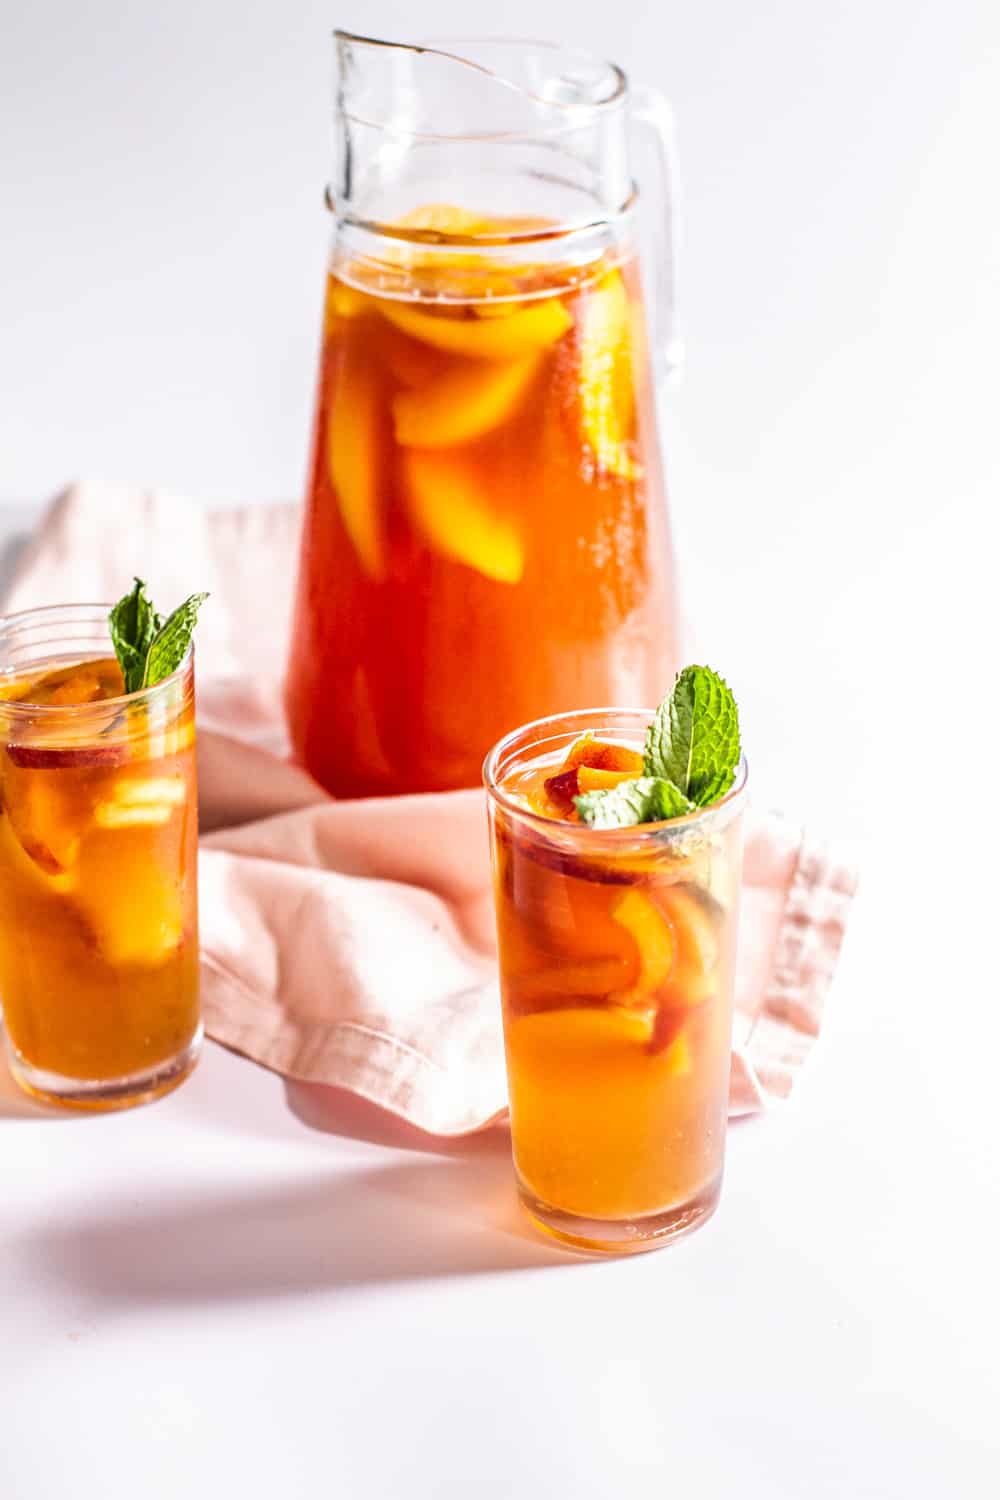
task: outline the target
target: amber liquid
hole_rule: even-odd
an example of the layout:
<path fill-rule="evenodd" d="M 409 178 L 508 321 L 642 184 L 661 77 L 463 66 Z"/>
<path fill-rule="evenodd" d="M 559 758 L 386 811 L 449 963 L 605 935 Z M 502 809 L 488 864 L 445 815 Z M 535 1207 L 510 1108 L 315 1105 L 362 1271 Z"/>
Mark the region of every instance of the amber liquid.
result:
<path fill-rule="evenodd" d="M 739 851 L 737 827 L 712 843 L 678 852 L 636 844 L 634 852 L 585 857 L 548 840 L 537 826 L 499 812 L 494 828 L 498 937 L 514 1158 L 524 1194 L 545 1219 L 548 1209 L 591 1222 L 637 1225 L 689 1205 L 714 1207 L 722 1172 L 730 1058 L 732 976 Z M 558 816 L 541 789 L 552 765 L 520 772 L 504 785 L 532 808 Z"/>
<path fill-rule="evenodd" d="M 332 792 L 350 796 L 478 785 L 483 757 L 496 738 L 520 723 L 579 705 L 654 702 L 669 688 L 675 667 L 672 565 L 640 291 L 635 263 L 512 268 L 492 285 L 470 265 L 467 276 L 477 295 L 459 297 L 454 266 L 446 271 L 424 258 L 413 297 L 385 296 L 331 275 L 298 593 L 287 684 L 287 710 L 295 751 L 311 773 Z"/>
<path fill-rule="evenodd" d="M 70 740 L 50 714 L 32 725 L 8 722 L 0 754 L 0 996 L 8 1039 L 20 1061 L 33 1071 L 94 1084 L 146 1073 L 184 1051 L 200 1027 L 196 882 L 197 830 L 193 703 L 178 690 L 177 712 L 153 720 L 141 704 L 109 713 L 106 728 L 86 741 Z M 99 703 L 124 691 L 116 662 L 106 660 L 36 675 L 32 680 L 0 683 L 0 722 L 5 700 L 59 704 Z"/>

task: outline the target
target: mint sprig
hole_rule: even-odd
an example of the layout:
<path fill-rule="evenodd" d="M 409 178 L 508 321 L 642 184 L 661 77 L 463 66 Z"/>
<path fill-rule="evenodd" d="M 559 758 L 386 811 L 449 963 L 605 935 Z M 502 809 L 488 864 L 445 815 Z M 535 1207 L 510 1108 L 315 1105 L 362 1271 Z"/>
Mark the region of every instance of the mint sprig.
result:
<path fill-rule="evenodd" d="M 164 622 L 155 609 L 142 580 L 136 577 L 133 589 L 112 608 L 109 615 L 109 632 L 122 671 L 126 695 L 155 685 L 176 671 L 187 653 L 201 606 L 208 597 L 206 593 L 193 595 L 174 611 Z"/>
<path fill-rule="evenodd" d="M 662 702 L 647 732 L 644 754 L 644 775 L 609 789 L 583 794 L 573 800 L 583 822 L 593 828 L 621 827 L 679 817 L 718 801 L 732 786 L 740 756 L 738 710 L 731 691 L 722 678 L 708 667 L 692 665 L 680 672 L 670 695 Z"/>
<path fill-rule="evenodd" d="M 137 691 L 142 687 L 148 651 L 162 622 L 154 609 L 143 581 L 136 577 L 133 589 L 114 606 L 109 615 L 109 626 L 112 642 L 122 671 L 126 694 Z"/>
<path fill-rule="evenodd" d="M 660 777 L 643 777 L 621 783 L 613 788 L 594 791 L 577 796 L 574 800 L 582 821 L 593 829 L 621 827 L 678 817 L 695 810 L 695 804 L 683 795 L 672 782 Z"/>
<path fill-rule="evenodd" d="M 670 695 L 659 708 L 646 736 L 644 763 L 645 774 L 666 777 L 699 806 L 706 806 L 719 798 L 732 783 L 740 752 L 738 713 L 733 695 L 722 678 L 708 667 L 691 665 L 678 675 Z"/>

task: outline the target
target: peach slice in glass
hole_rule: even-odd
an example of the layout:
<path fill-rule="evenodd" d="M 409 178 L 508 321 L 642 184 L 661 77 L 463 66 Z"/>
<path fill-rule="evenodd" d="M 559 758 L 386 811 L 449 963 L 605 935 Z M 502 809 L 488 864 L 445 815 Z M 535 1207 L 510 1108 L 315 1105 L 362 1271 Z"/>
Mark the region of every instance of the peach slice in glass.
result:
<path fill-rule="evenodd" d="M 571 746 L 561 766 L 562 772 L 583 766 L 596 770 L 619 772 L 635 777 L 643 775 L 644 762 L 642 753 L 625 746 L 598 740 L 591 734 L 587 733 L 579 737 Z"/>
<path fill-rule="evenodd" d="M 392 403 L 396 437 L 400 444 L 430 449 L 454 446 L 473 440 L 496 428 L 509 418 L 524 396 L 538 365 L 538 356 L 493 363 L 462 363 L 421 388 L 398 393 Z"/>
<path fill-rule="evenodd" d="M 627 440 L 634 413 L 634 398 L 629 301 L 620 273 L 612 270 L 587 296 L 581 316 L 579 392 L 583 430 L 599 471 L 627 479 L 640 477 L 641 470 L 632 457 Z"/>
<path fill-rule="evenodd" d="M 635 942 L 639 959 L 639 974 L 634 984 L 614 997 L 617 1004 L 634 1007 L 653 1004 L 655 995 L 668 978 L 675 963 L 676 943 L 671 923 L 644 893 L 635 887 L 629 887 L 612 908 L 612 919 L 630 933 Z"/>
<path fill-rule="evenodd" d="M 619 990 L 629 977 L 629 966 L 624 959 L 608 958 L 581 962 L 551 963 L 521 975 L 510 975 L 505 986 L 508 1008 L 515 1014 L 554 1008 L 575 1008 L 585 1004 L 603 1002 L 608 995 Z"/>
<path fill-rule="evenodd" d="M 186 800 L 186 787 L 183 777 L 158 777 L 121 779 L 113 784 L 110 797 L 99 801 L 94 808 L 94 821 L 100 829 L 162 826 L 169 821 L 175 809 Z"/>
<path fill-rule="evenodd" d="M 520 534 L 511 521 L 495 513 L 473 468 L 451 454 L 411 448 L 403 453 L 406 504 L 413 524 L 437 551 L 498 582 L 513 584 L 519 582 L 525 565 Z"/>
<path fill-rule="evenodd" d="M 584 765 L 577 768 L 576 773 L 580 794 L 600 790 L 609 790 L 635 778 L 635 773 L 629 770 L 621 771 L 605 770 Z"/>
<path fill-rule="evenodd" d="M 345 530 L 365 571 L 376 580 L 384 573 L 384 543 L 379 503 L 379 474 L 380 400 L 378 373 L 355 339 L 347 347 L 343 366 L 330 412 L 327 433 L 327 459 L 329 472 Z"/>
<path fill-rule="evenodd" d="M 75 899 L 87 919 L 104 959 L 111 965 L 158 965 L 176 951 L 184 937 L 181 889 L 175 873 L 176 859 L 158 858 L 159 835 L 146 828 L 92 831 L 82 844 L 79 862 L 79 883 Z"/>
<path fill-rule="evenodd" d="M 61 776 L 42 776 L 37 771 L 23 769 L 9 759 L 3 768 L 0 789 L 0 811 L 6 813 L 12 833 L 29 859 L 46 875 L 52 877 L 66 876 L 76 864 L 80 846 L 81 799 L 84 794 L 73 786 L 65 785 Z"/>
<path fill-rule="evenodd" d="M 668 885 L 658 890 L 656 899 L 669 919 L 676 939 L 678 976 L 701 976 L 710 974 L 716 965 L 719 949 L 716 925 L 711 916 L 697 896 L 681 885 Z"/>
<path fill-rule="evenodd" d="M 379 311 L 395 326 L 411 336 L 438 349 L 471 358 L 495 360 L 517 359 L 545 349 L 562 337 L 572 325 L 572 317 L 558 297 L 549 297 L 525 306 L 506 317 L 483 319 L 449 316 L 425 311 L 407 302 L 382 299 Z"/>

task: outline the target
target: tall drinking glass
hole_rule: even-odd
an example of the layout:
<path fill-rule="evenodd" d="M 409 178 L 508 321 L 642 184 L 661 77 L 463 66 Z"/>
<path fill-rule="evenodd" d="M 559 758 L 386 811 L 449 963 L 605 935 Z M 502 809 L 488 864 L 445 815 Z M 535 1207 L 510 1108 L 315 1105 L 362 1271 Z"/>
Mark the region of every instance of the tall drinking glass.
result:
<path fill-rule="evenodd" d="M 730 1061 L 733 983 L 746 777 L 742 761 L 732 790 L 714 806 L 669 822 L 600 830 L 540 814 L 542 783 L 556 771 L 568 746 L 585 733 L 640 750 L 652 711 L 604 709 L 556 716 L 521 728 L 493 747 L 486 764 L 513 1151 L 520 1196 L 529 1214 L 547 1233 L 579 1249 L 617 1253 L 655 1248 L 700 1225 L 716 1208 L 722 1180 Z"/>
<path fill-rule="evenodd" d="M 125 696 L 120 670 L 110 651 L 106 606 L 66 605 L 0 618 L 0 991 L 8 1057 L 13 1076 L 26 1091 L 51 1102 L 99 1110 L 119 1108 L 151 1099 L 175 1087 L 195 1065 L 201 1040 L 197 906 L 197 823 L 193 651 L 172 676 L 150 688 Z"/>

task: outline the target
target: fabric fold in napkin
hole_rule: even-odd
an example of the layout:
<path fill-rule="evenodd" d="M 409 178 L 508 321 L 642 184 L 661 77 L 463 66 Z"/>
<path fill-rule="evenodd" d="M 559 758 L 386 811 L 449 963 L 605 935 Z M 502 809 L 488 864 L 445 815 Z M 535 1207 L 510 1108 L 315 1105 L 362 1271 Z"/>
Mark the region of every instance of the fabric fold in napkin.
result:
<path fill-rule="evenodd" d="M 427 1131 L 449 1136 L 479 1129 L 503 1112 L 506 1099 L 484 798 L 480 790 L 336 803 L 287 758 L 280 689 L 297 552 L 299 507 L 287 504 L 209 511 L 174 495 L 82 485 L 57 498 L 22 557 L 4 607 L 9 611 L 56 603 L 117 598 L 139 572 L 157 600 L 174 603 L 198 587 L 213 594 L 199 624 L 197 670 L 202 841 L 200 859 L 203 996 L 210 1036 L 284 1076 L 347 1088 Z M 730 1100 L 731 1115 L 749 1114 L 788 1094 L 817 1035 L 856 882 L 851 867 L 794 823 L 748 813 Z"/>

